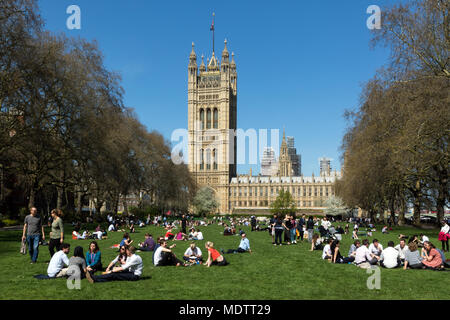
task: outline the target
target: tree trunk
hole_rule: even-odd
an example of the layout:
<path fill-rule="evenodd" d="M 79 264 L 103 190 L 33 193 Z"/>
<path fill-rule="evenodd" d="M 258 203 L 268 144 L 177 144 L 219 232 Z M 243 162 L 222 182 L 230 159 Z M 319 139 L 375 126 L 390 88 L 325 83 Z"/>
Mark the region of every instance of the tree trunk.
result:
<path fill-rule="evenodd" d="M 420 220 L 421 200 L 422 196 L 421 191 L 421 184 L 419 179 L 416 183 L 415 190 L 413 191 L 414 201 L 414 216 L 413 214 L 414 220 L 414 225 L 416 226 L 420 226 Z"/>
<path fill-rule="evenodd" d="M 63 195 L 63 189 L 61 187 L 57 187 L 57 209 L 62 209 Z"/>
<path fill-rule="evenodd" d="M 30 209 L 35 206 L 35 198 L 37 189 L 36 184 L 33 180 L 33 183 L 31 185 L 29 199 L 28 208 Z"/>
<path fill-rule="evenodd" d="M 444 217 L 444 210 L 446 202 L 446 199 L 448 195 L 448 176 L 447 171 L 445 168 L 444 170 L 440 170 L 438 174 L 439 175 L 438 188 L 438 196 L 436 200 L 437 214 L 437 223 L 440 228 L 441 224 L 441 223 Z"/>

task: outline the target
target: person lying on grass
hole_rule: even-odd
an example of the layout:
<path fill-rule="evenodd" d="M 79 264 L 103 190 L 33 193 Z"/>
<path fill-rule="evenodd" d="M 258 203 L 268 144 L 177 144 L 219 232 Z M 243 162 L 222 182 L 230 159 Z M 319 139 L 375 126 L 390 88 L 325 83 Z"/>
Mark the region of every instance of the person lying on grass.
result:
<path fill-rule="evenodd" d="M 143 270 L 143 262 L 141 257 L 135 254 L 136 249 L 132 246 L 126 248 L 126 252 L 127 258 L 126 263 L 119 267 L 115 267 L 107 273 L 98 276 L 92 275 L 88 272 L 86 272 L 86 277 L 90 283 L 98 282 L 121 281 L 135 281 L 139 280 Z"/>
<path fill-rule="evenodd" d="M 214 243 L 209 241 L 205 243 L 205 247 L 208 251 L 208 258 L 205 264 L 206 267 L 210 267 L 211 265 L 224 266 L 228 265 L 228 263 L 222 255 L 215 249 L 214 248 Z"/>

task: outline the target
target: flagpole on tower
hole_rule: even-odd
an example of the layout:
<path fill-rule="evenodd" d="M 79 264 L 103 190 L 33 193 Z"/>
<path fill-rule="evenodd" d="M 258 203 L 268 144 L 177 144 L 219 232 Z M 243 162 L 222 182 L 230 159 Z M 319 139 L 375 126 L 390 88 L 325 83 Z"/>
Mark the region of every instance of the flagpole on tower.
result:
<path fill-rule="evenodd" d="M 213 47 L 212 50 L 214 55 L 214 30 L 215 32 L 214 24 L 214 20 L 215 14 L 213 11 L 213 19 L 212 24 L 210 29 L 213 33 Z"/>

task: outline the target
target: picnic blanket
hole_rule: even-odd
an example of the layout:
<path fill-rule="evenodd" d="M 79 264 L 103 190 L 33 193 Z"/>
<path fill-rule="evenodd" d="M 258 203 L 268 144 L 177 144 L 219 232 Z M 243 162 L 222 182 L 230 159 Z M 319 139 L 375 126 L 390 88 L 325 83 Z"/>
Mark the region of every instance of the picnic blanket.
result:
<path fill-rule="evenodd" d="M 37 274 L 39 275 L 34 275 L 33 277 L 39 280 L 55 279 L 57 278 L 55 277 L 49 277 L 48 275 L 44 274 Z"/>

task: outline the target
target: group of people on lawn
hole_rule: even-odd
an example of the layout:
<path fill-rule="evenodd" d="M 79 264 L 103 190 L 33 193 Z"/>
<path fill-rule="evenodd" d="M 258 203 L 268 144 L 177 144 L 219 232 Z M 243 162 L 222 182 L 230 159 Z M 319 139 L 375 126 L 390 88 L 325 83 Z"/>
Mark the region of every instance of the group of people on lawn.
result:
<path fill-rule="evenodd" d="M 211 241 L 205 242 L 205 247 L 208 253 L 208 257 L 204 263 L 201 249 L 192 241 L 183 256 L 184 262 L 180 261 L 172 251 L 176 244 L 168 246 L 168 240 L 174 238 L 169 236 L 173 228 L 168 228 L 166 235 L 158 238 L 155 243 L 151 234 L 145 234 L 145 241 L 139 244 L 137 248 L 132 245 L 133 241 L 128 233 L 124 233 L 122 241 L 113 247 L 119 249 L 118 255 L 108 266 L 104 272 L 103 269 L 100 250 L 97 241 L 91 241 L 85 255 L 81 246 L 77 246 L 72 257 L 68 258 L 70 250 L 70 244 L 64 242 L 64 231 L 61 216 L 61 211 L 54 209 L 52 213 L 53 220 L 49 246 L 51 259 L 47 269 L 47 278 L 59 278 L 72 275 L 76 272 L 82 278 L 86 277 L 90 283 L 120 280 L 136 281 L 141 278 L 143 267 L 142 258 L 135 252 L 140 251 L 153 251 L 153 262 L 155 266 L 190 266 L 196 264 L 203 264 L 208 267 L 212 265 L 222 266 L 229 265 L 222 254 L 233 253 L 251 252 L 249 240 L 244 232 L 241 233 L 241 240 L 238 248 L 219 252 Z M 22 240 L 27 240 L 32 263 L 36 263 L 38 255 L 39 239 L 45 239 L 44 229 L 36 208 L 32 208 L 29 215 L 25 218 Z M 198 229 L 191 229 L 192 240 L 203 240 L 203 233 Z M 95 275 L 96 272 L 103 272 L 99 275 Z"/>
<path fill-rule="evenodd" d="M 153 265 L 158 266 L 190 266 L 196 264 L 203 264 L 208 267 L 212 265 L 224 266 L 228 264 L 224 256 L 226 254 L 247 252 L 251 253 L 250 243 L 244 231 L 240 231 L 241 238 L 239 248 L 219 252 L 211 241 L 204 243 L 208 256 L 205 263 L 201 249 L 192 241 L 184 253 L 183 261 L 179 260 L 172 250 L 177 244 L 168 245 L 168 240 L 185 240 L 185 237 L 178 239 L 172 232 L 172 227 L 167 228 L 166 234 L 155 241 L 150 234 L 145 234 L 145 240 L 136 247 L 132 246 L 133 241 L 126 232 L 121 243 L 115 246 L 119 249 L 119 254 L 108 266 L 104 272 L 102 266 L 100 250 L 97 241 L 91 241 L 85 256 L 81 245 L 75 248 L 73 256 L 69 259 L 67 255 L 70 250 L 70 245 L 64 242 L 64 231 L 61 216 L 61 211 L 54 209 L 52 213 L 52 229 L 50 236 L 49 249 L 51 258 L 47 271 L 48 278 L 55 278 L 68 276 L 75 265 L 79 270 L 81 277 L 85 276 L 90 282 L 103 282 L 117 280 L 126 280 L 135 281 L 141 277 L 143 268 L 142 258 L 135 253 L 139 251 L 153 251 Z M 386 268 L 395 268 L 401 266 L 405 269 L 428 268 L 438 269 L 445 265 L 445 258 L 440 250 L 436 249 L 426 236 L 422 236 L 422 243 L 415 237 L 411 238 L 408 245 L 403 237 L 398 245 L 394 247 L 394 241 L 389 241 L 386 249 L 375 239 L 370 245 L 368 240 L 356 240 L 352 245 L 347 257 L 343 257 L 340 252 L 341 240 L 330 238 L 324 246 L 319 235 L 313 233 L 314 227 L 318 223 L 310 218 L 307 220 L 303 217 L 297 221 L 291 216 L 287 216 L 283 219 L 275 215 L 271 222 L 270 228 L 275 246 L 281 242 L 281 234 L 284 230 L 288 243 L 295 244 L 307 231 L 311 244 L 311 250 L 322 250 L 322 259 L 328 260 L 333 263 L 353 263 L 359 267 L 366 268 L 377 264 Z M 29 215 L 25 218 L 22 240 L 27 240 L 32 263 L 36 262 L 38 254 L 39 239 L 45 239 L 44 230 L 40 219 L 36 214 L 36 208 L 32 208 Z M 203 240 L 203 235 L 200 230 L 192 229 L 189 239 L 194 240 Z M 332 225 L 325 217 L 319 225 L 324 229 L 329 229 Z M 182 222 L 182 229 L 179 233 L 185 236 L 186 224 Z M 445 224 L 441 230 L 448 233 Z M 418 245 L 424 245 L 419 254 Z M 94 274 L 98 271 L 102 272 L 101 276 Z M 301 225 L 302 232 L 296 232 Z M 445 237 L 440 234 L 440 239 Z"/>
<path fill-rule="evenodd" d="M 380 242 L 375 238 L 371 244 L 368 239 L 361 240 L 357 239 L 351 246 L 347 256 L 344 258 L 340 252 L 341 241 L 329 237 L 324 246 L 317 234 L 314 234 L 311 244 L 311 250 L 322 250 L 322 259 L 327 260 L 333 263 L 352 263 L 361 268 L 369 268 L 373 265 L 379 265 L 382 267 L 390 269 L 394 268 L 403 267 L 404 270 L 409 269 L 429 269 L 442 270 L 447 266 L 444 251 L 436 248 L 425 235 L 421 235 L 421 241 L 415 236 L 411 236 L 407 244 L 403 235 L 400 235 L 400 239 L 399 244 L 395 245 L 393 241 L 389 241 L 385 250 Z M 421 252 L 418 251 L 421 246 Z"/>

